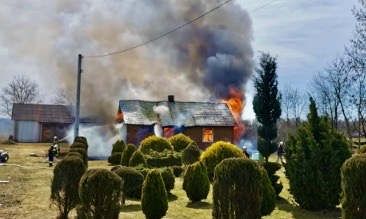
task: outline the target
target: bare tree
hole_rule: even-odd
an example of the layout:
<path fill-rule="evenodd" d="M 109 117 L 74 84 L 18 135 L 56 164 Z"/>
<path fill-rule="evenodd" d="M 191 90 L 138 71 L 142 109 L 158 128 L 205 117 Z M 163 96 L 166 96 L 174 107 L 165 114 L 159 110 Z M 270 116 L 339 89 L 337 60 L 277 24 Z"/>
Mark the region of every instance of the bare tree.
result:
<path fill-rule="evenodd" d="M 0 103 L 2 108 L 2 112 L 6 114 L 11 118 L 12 112 L 13 103 L 22 103 L 26 104 L 31 103 L 40 103 L 42 100 L 40 90 L 38 84 L 29 77 L 25 75 L 18 75 L 13 77 L 13 79 L 7 86 L 2 89 L 2 93 L 0 96 Z"/>
<path fill-rule="evenodd" d="M 52 100 L 52 101 L 54 104 L 67 105 L 75 105 L 76 101 L 76 95 L 74 92 L 66 90 L 61 87 L 58 87 L 54 92 L 54 96 Z"/>
<path fill-rule="evenodd" d="M 290 125 L 290 120 L 292 117 L 295 121 L 295 126 L 297 127 L 301 117 L 303 113 L 307 103 L 306 102 L 307 98 L 305 94 L 300 90 L 298 88 L 294 88 L 290 85 L 285 85 L 285 86 L 282 92 L 282 99 L 281 103 L 282 107 L 282 111 L 285 115 L 286 119 L 288 125 Z"/>

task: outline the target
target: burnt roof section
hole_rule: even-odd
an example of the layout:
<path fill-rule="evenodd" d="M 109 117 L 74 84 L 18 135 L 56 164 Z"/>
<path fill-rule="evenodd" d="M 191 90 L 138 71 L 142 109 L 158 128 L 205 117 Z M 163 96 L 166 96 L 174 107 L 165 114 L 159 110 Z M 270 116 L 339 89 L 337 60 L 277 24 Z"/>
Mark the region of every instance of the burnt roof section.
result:
<path fill-rule="evenodd" d="M 67 123 L 69 124 L 74 122 L 74 118 L 70 112 L 70 106 L 58 105 L 31 104 L 20 104 L 14 103 L 12 113 L 12 120 L 21 121 L 37 121 L 41 123 Z"/>
<path fill-rule="evenodd" d="M 186 127 L 201 126 L 235 126 L 236 123 L 226 103 L 196 102 L 181 102 L 177 101 L 173 102 L 165 101 L 156 101 L 158 102 L 135 100 L 120 100 L 119 105 L 120 109 L 123 114 L 123 119 L 126 124 L 143 125 L 152 125 L 158 122 L 158 116 L 154 111 L 153 106 L 166 106 L 169 110 L 169 112 L 160 116 L 162 126 L 182 126 Z"/>

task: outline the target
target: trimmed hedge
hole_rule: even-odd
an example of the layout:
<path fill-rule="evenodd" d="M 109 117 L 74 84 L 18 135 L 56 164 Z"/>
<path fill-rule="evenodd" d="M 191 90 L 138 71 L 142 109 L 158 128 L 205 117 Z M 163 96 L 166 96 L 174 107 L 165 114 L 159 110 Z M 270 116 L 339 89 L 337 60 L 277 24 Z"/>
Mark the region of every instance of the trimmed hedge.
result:
<path fill-rule="evenodd" d="M 209 178 L 212 183 L 213 180 L 215 167 L 223 160 L 227 158 L 239 157 L 243 157 L 244 156 L 240 149 L 236 146 L 229 142 L 219 141 L 214 143 L 209 147 L 202 153 L 200 158 L 204 163 L 207 169 L 208 175 Z"/>
<path fill-rule="evenodd" d="M 263 167 L 262 170 L 262 181 L 261 186 L 263 197 L 260 211 L 262 216 L 266 216 L 271 214 L 275 208 L 276 202 L 276 195 L 275 191 L 267 174 L 267 172 Z"/>
<path fill-rule="evenodd" d="M 175 152 L 173 153 L 169 153 L 168 155 L 164 156 L 165 154 L 162 154 L 163 156 L 160 156 L 160 153 L 157 153 L 153 154 L 158 156 L 145 155 L 146 160 L 149 167 L 155 167 L 159 168 L 162 167 L 177 166 L 181 166 L 182 164 L 181 154 L 179 153 L 175 153 Z"/>
<path fill-rule="evenodd" d="M 187 197 L 193 202 L 199 201 L 203 199 L 206 199 L 209 193 L 210 187 L 210 182 L 207 174 L 207 170 L 203 162 L 196 162 L 195 164 L 189 165 L 184 177 L 183 184 L 183 189 L 186 193 Z"/>
<path fill-rule="evenodd" d="M 199 161 L 201 155 L 201 151 L 200 150 L 195 142 L 191 142 L 183 151 L 182 154 L 182 163 L 185 165 L 189 165 L 194 163 L 198 161 Z"/>
<path fill-rule="evenodd" d="M 126 146 L 123 140 L 118 140 L 112 145 L 112 149 L 111 154 L 117 153 L 121 153 L 125 150 Z"/>
<path fill-rule="evenodd" d="M 352 157 L 345 161 L 343 165 L 341 170 L 342 182 L 342 195 L 341 199 L 342 213 L 342 218 L 346 219 L 361 218 L 366 218 L 366 154 L 359 154 Z"/>
<path fill-rule="evenodd" d="M 147 167 L 147 163 L 145 158 L 143 154 L 139 151 L 138 150 L 134 152 L 131 156 L 129 162 L 129 166 L 133 167 L 140 166 Z"/>
<path fill-rule="evenodd" d="M 75 148 L 70 148 L 69 152 L 76 152 L 80 154 L 82 156 L 83 160 L 85 166 L 88 167 L 88 158 L 87 151 L 85 149 L 81 148 L 77 148 L 73 147 Z"/>
<path fill-rule="evenodd" d="M 173 169 L 170 167 L 164 167 L 166 168 L 162 168 L 158 169 L 161 174 L 162 177 L 164 182 L 165 188 L 168 194 L 171 190 L 174 189 L 175 183 L 175 178 L 173 173 Z"/>
<path fill-rule="evenodd" d="M 173 136 L 169 138 L 169 140 L 174 150 L 174 151 L 179 152 L 185 149 L 193 140 L 189 137 L 183 134 L 184 133 L 180 133 L 178 134 Z"/>
<path fill-rule="evenodd" d="M 129 165 L 129 161 L 132 155 L 136 150 L 136 149 L 135 145 L 131 144 L 128 144 L 126 148 L 123 152 L 121 162 L 120 164 L 123 166 L 127 166 Z"/>
<path fill-rule="evenodd" d="M 272 186 L 275 192 L 277 198 L 281 191 L 282 191 L 283 187 L 282 183 L 277 181 L 281 178 L 277 175 L 275 175 L 276 171 L 279 171 L 277 170 L 281 169 L 281 164 L 273 162 L 269 162 L 265 163 L 262 163 L 262 165 L 266 171 L 270 180 Z"/>
<path fill-rule="evenodd" d="M 70 149 L 73 148 L 81 148 L 86 150 L 87 151 L 88 150 L 88 146 L 84 143 L 79 142 L 75 142 L 70 145 Z"/>
<path fill-rule="evenodd" d="M 56 205 L 59 211 L 59 218 L 68 218 L 68 213 L 80 203 L 80 199 L 78 193 L 78 186 L 81 178 L 85 172 L 86 168 L 81 158 L 77 156 L 67 156 L 56 164 L 54 171 L 51 187 L 51 199 L 52 203 Z"/>
<path fill-rule="evenodd" d="M 79 187 L 79 194 L 81 201 L 81 206 L 77 211 L 79 219 L 80 218 L 111 219 L 118 219 L 120 211 L 120 203 L 122 196 L 122 188 L 123 182 L 121 178 L 116 174 L 110 170 L 102 169 L 93 169 L 87 171 L 81 179 Z"/>
<path fill-rule="evenodd" d="M 78 136 L 74 138 L 74 143 L 83 143 L 86 147 L 86 151 L 88 149 L 88 145 L 89 146 L 86 138 L 82 136 Z"/>
<path fill-rule="evenodd" d="M 164 183 L 161 175 L 158 170 L 151 170 L 147 175 L 144 181 L 143 185 L 141 201 L 141 207 L 144 214 L 147 219 L 159 219 L 165 216 L 168 209 L 168 198 L 166 189 L 164 187 Z"/>
<path fill-rule="evenodd" d="M 112 170 L 123 179 L 123 184 L 122 191 L 125 196 L 129 198 L 133 198 L 140 199 L 141 197 L 142 185 L 144 180 L 144 176 L 138 171 L 131 167 L 127 167 L 123 166 Z"/>
<path fill-rule="evenodd" d="M 65 159 L 67 157 L 78 157 L 82 160 L 83 160 L 83 156 L 78 152 L 68 152 L 66 156 L 65 155 Z"/>
<path fill-rule="evenodd" d="M 112 155 L 108 157 L 108 163 L 112 164 L 113 165 L 119 165 L 121 162 L 122 157 L 122 153 L 118 152 L 112 154 L 110 154 Z"/>
<path fill-rule="evenodd" d="M 173 148 L 170 143 L 166 138 L 154 136 L 150 136 L 146 138 L 140 143 L 140 145 L 138 149 L 139 150 L 144 154 L 146 155 L 151 153 L 153 151 L 159 152 L 163 152 L 165 150 L 173 151 Z"/>

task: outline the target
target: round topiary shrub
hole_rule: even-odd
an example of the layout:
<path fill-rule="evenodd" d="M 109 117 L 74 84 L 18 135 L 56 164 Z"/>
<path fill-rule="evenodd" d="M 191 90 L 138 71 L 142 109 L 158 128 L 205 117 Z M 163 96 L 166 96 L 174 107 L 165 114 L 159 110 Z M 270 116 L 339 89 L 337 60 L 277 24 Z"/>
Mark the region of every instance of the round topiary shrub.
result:
<path fill-rule="evenodd" d="M 366 146 L 364 146 L 360 147 L 360 149 L 358 151 L 359 154 L 366 153 Z"/>
<path fill-rule="evenodd" d="M 136 150 L 136 147 L 132 144 L 128 144 L 126 148 L 123 152 L 121 161 L 121 165 L 124 166 L 129 166 L 129 161 L 132 155 Z"/>
<path fill-rule="evenodd" d="M 169 140 L 174 150 L 174 151 L 179 152 L 185 149 L 192 141 L 192 139 L 182 133 L 180 133 L 178 134 L 173 136 L 169 138 Z"/>
<path fill-rule="evenodd" d="M 83 157 L 80 153 L 76 152 L 71 152 L 67 153 L 68 154 L 64 157 L 75 157 L 73 156 L 78 157 L 83 160 Z"/>
<path fill-rule="evenodd" d="M 112 149 L 111 154 L 117 153 L 121 153 L 125 150 L 126 146 L 123 140 L 118 140 L 112 145 Z"/>
<path fill-rule="evenodd" d="M 177 177 L 181 176 L 181 175 L 183 171 L 183 167 L 181 166 L 172 166 L 173 172 L 175 177 Z"/>
<path fill-rule="evenodd" d="M 172 168 L 170 167 L 167 167 L 159 169 L 160 172 L 164 182 L 165 188 L 168 194 L 171 190 L 174 189 L 175 181 L 175 179 Z"/>
<path fill-rule="evenodd" d="M 210 182 L 208 177 L 206 168 L 203 162 L 196 162 L 195 164 L 189 165 L 185 174 L 183 184 L 183 189 L 186 193 L 187 197 L 193 202 L 199 201 L 203 199 L 206 199 L 208 195 L 210 187 Z"/>
<path fill-rule="evenodd" d="M 211 182 L 213 181 L 214 171 L 215 167 L 223 160 L 227 158 L 239 157 L 243 157 L 244 156 L 240 149 L 236 146 L 229 142 L 219 141 L 214 143 L 209 147 L 202 153 L 200 158 L 204 163 L 207 169 L 208 175 L 209 178 Z"/>
<path fill-rule="evenodd" d="M 341 169 L 342 185 L 341 205 L 342 207 L 342 218 L 348 219 L 359 218 L 366 218 L 366 182 L 366 154 L 359 154 L 352 157 L 345 161 Z"/>
<path fill-rule="evenodd" d="M 122 196 L 122 186 L 123 182 L 121 178 L 116 174 L 110 170 L 102 169 L 93 169 L 87 171 L 81 179 L 79 186 L 79 194 L 81 201 L 81 207 L 78 212 L 78 217 L 80 213 L 83 214 L 79 216 L 87 215 L 87 218 L 110 219 L 118 219 L 119 214 L 120 210 L 120 203 Z M 79 212 L 81 208 L 84 212 Z"/>
<path fill-rule="evenodd" d="M 85 166 L 88 167 L 88 158 L 87 151 L 85 149 L 81 148 L 70 148 L 69 153 L 72 152 L 76 152 L 80 154 L 82 156 L 83 160 Z"/>
<path fill-rule="evenodd" d="M 263 167 L 262 170 L 262 181 L 261 186 L 263 197 L 260 211 L 262 216 L 266 216 L 271 214 L 275 208 L 276 200 L 276 196 L 274 188 L 273 188 L 270 180 L 265 169 Z"/>
<path fill-rule="evenodd" d="M 53 172 L 54 173 L 52 181 L 51 190 L 51 199 L 52 203 L 56 205 L 59 211 L 59 218 L 68 218 L 68 213 L 80 203 L 80 199 L 78 193 L 78 186 L 81 178 L 85 172 L 86 168 L 81 158 L 76 156 L 68 156 L 57 163 Z"/>
<path fill-rule="evenodd" d="M 122 155 L 124 153 L 117 152 L 112 154 L 110 154 L 112 155 L 108 157 L 108 163 L 110 163 L 112 165 L 119 165 L 121 163 Z"/>
<path fill-rule="evenodd" d="M 213 190 L 213 209 L 212 214 L 214 219 L 233 218 L 244 218 L 257 219 L 261 218 L 261 207 L 263 198 L 262 187 L 260 186 L 263 175 L 261 166 L 259 164 L 252 160 L 244 158 L 230 158 L 224 160 L 216 166 L 214 175 Z"/>
<path fill-rule="evenodd" d="M 157 219 L 161 218 L 166 215 L 168 208 L 168 198 L 167 194 L 162 177 L 159 171 L 153 168 L 147 175 L 144 181 L 143 185 L 141 203 L 141 207 L 144 214 L 147 219 Z"/>
<path fill-rule="evenodd" d="M 86 138 L 82 136 L 78 136 L 74 138 L 74 143 L 83 143 L 86 147 L 86 151 L 88 148 L 88 143 Z"/>
<path fill-rule="evenodd" d="M 142 185 L 144 180 L 144 176 L 138 171 L 131 167 L 127 167 L 123 166 L 119 168 L 117 168 L 113 171 L 123 179 L 123 184 L 122 191 L 125 196 L 129 198 L 132 198 L 141 199 Z"/>
<path fill-rule="evenodd" d="M 173 149 L 169 141 L 166 139 L 162 137 L 152 136 L 150 136 L 146 138 L 141 142 L 138 150 L 139 150 L 144 154 L 149 154 L 150 152 L 151 151 L 162 152 L 165 150 L 167 150 L 172 151 Z"/>
<path fill-rule="evenodd" d="M 84 144 L 86 143 L 77 142 L 75 142 L 70 145 L 70 149 L 73 148 L 81 148 L 86 150 L 87 151 L 88 150 L 88 146 L 86 145 Z"/>
<path fill-rule="evenodd" d="M 182 155 L 182 163 L 185 165 L 189 165 L 194 163 L 200 160 L 201 152 L 198 147 L 196 143 L 194 142 L 192 142 L 183 150 Z"/>
<path fill-rule="evenodd" d="M 144 156 L 141 152 L 137 150 L 137 151 L 134 152 L 131 156 L 129 162 L 129 166 L 134 167 L 138 166 L 147 167 L 147 165 L 146 160 Z"/>

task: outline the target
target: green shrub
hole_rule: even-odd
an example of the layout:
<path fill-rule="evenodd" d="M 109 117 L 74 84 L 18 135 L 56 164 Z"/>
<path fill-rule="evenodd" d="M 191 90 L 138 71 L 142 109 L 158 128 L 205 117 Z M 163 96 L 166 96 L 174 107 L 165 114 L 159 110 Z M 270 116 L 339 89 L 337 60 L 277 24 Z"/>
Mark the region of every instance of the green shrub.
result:
<path fill-rule="evenodd" d="M 122 153 L 118 152 L 112 154 L 110 154 L 112 155 L 108 157 L 108 163 L 112 164 L 113 165 L 119 165 L 121 162 L 122 157 Z"/>
<path fill-rule="evenodd" d="M 176 177 L 182 176 L 181 175 L 183 171 L 183 167 L 181 166 L 172 166 L 174 175 Z"/>
<path fill-rule="evenodd" d="M 164 168 L 160 168 L 159 170 L 163 179 L 166 191 L 168 192 L 166 193 L 170 193 L 171 190 L 174 189 L 175 181 L 175 179 L 172 168 L 170 167 L 166 167 Z"/>
<path fill-rule="evenodd" d="M 74 138 L 74 143 L 83 143 L 86 147 L 86 151 L 88 148 L 88 143 L 86 138 L 82 136 L 78 136 Z"/>
<path fill-rule="evenodd" d="M 177 166 L 181 166 L 182 164 L 181 154 L 179 153 L 174 152 L 172 153 L 165 154 L 161 153 L 157 153 L 153 154 L 156 156 L 152 157 L 151 155 L 145 155 L 146 160 L 149 167 L 162 167 Z"/>
<path fill-rule="evenodd" d="M 180 133 L 178 134 L 173 136 L 169 138 L 169 140 L 174 150 L 174 151 L 179 152 L 185 149 L 192 141 L 192 139 L 182 133 Z"/>
<path fill-rule="evenodd" d="M 76 152 L 80 154 L 82 156 L 83 160 L 85 166 L 88 167 L 88 158 L 87 151 L 85 149 L 81 148 L 70 148 L 69 153 L 72 152 Z"/>
<path fill-rule="evenodd" d="M 78 188 L 79 182 L 82 176 L 85 172 L 86 168 L 81 158 L 76 156 L 68 156 L 63 159 L 57 163 L 53 172 L 54 173 L 52 181 L 51 190 L 51 199 L 52 203 L 56 205 L 59 211 L 59 218 L 68 218 L 68 213 L 80 203 L 78 192 Z"/>
<path fill-rule="evenodd" d="M 141 195 L 143 180 L 144 182 L 144 177 L 140 172 L 135 169 L 131 167 L 127 167 L 124 166 L 117 168 L 113 171 L 123 179 L 123 184 L 122 191 L 125 196 L 129 198 L 132 198 L 141 199 Z"/>
<path fill-rule="evenodd" d="M 343 135 L 332 128 L 327 118 L 318 116 L 315 102 L 311 98 L 310 111 L 307 122 L 293 133 L 289 135 L 285 154 L 286 162 L 284 166 L 286 170 L 286 175 L 289 180 L 290 190 L 296 202 L 303 208 L 309 210 L 333 209 L 340 203 L 341 185 L 341 174 L 340 172 L 343 162 L 351 156 L 347 139 Z"/>
<path fill-rule="evenodd" d="M 129 166 L 133 167 L 140 166 L 147 167 L 147 165 L 146 160 L 144 156 L 141 152 L 137 150 L 137 151 L 134 152 L 131 156 L 129 162 Z"/>
<path fill-rule="evenodd" d="M 182 161 L 184 165 L 189 165 L 194 163 L 200 160 L 201 152 L 198 147 L 196 143 L 194 142 L 190 144 L 183 150 L 182 155 Z"/>
<path fill-rule="evenodd" d="M 143 185 L 141 203 L 141 207 L 144 214 L 147 219 L 157 219 L 161 218 L 166 215 L 168 208 L 168 198 L 167 194 L 161 174 L 158 170 L 151 170 L 147 175 L 144 181 Z"/>
<path fill-rule="evenodd" d="M 209 179 L 210 179 L 211 182 L 213 180 L 214 172 L 215 167 L 223 160 L 227 158 L 238 157 L 242 157 L 244 156 L 240 149 L 236 146 L 230 143 L 230 142 L 219 141 L 214 143 L 209 147 L 202 153 L 200 158 L 204 163 L 207 169 Z"/>
<path fill-rule="evenodd" d="M 279 193 L 282 191 L 283 187 L 282 183 L 277 181 L 281 178 L 277 175 L 275 175 L 276 171 L 279 171 L 277 170 L 281 169 L 281 164 L 273 162 L 268 162 L 266 163 L 262 163 L 262 165 L 266 171 L 270 180 L 272 186 L 275 191 L 276 197 L 278 197 Z"/>
<path fill-rule="evenodd" d="M 203 162 L 196 162 L 195 164 L 189 165 L 185 174 L 183 182 L 183 189 L 186 193 L 187 197 L 193 202 L 199 201 L 203 199 L 206 199 L 208 195 L 210 187 L 210 182 L 208 177 L 206 168 Z"/>
<path fill-rule="evenodd" d="M 263 179 L 262 167 L 255 161 L 245 158 L 230 158 L 224 160 L 216 166 L 214 175 L 213 190 L 213 209 L 212 214 L 214 219 L 235 218 L 244 218 L 257 219 L 261 218 L 261 208 L 263 197 L 263 187 L 257 185 L 262 185 L 262 177 Z"/>
<path fill-rule="evenodd" d="M 166 139 L 162 137 L 152 136 L 150 136 L 146 138 L 141 142 L 138 150 L 139 150 L 145 155 L 150 153 L 150 151 L 162 152 L 165 150 L 173 151 L 173 149 L 169 141 Z"/>
<path fill-rule="evenodd" d="M 126 146 L 123 140 L 118 140 L 112 145 L 112 149 L 111 154 L 118 153 L 123 153 L 124 149 L 125 151 Z"/>
<path fill-rule="evenodd" d="M 148 168 L 139 166 L 134 168 L 135 169 L 139 172 L 144 176 L 145 179 L 147 175 L 151 170 L 152 169 Z"/>
<path fill-rule="evenodd" d="M 70 149 L 73 148 L 81 148 L 86 150 L 87 151 L 88 150 L 88 146 L 86 145 L 84 144 L 86 143 L 77 142 L 75 142 L 70 145 Z"/>
<path fill-rule="evenodd" d="M 121 161 L 121 165 L 123 166 L 127 166 L 129 165 L 129 161 L 132 155 L 136 150 L 136 147 L 132 144 L 128 144 L 126 148 L 123 152 Z"/>
<path fill-rule="evenodd" d="M 262 170 L 262 184 L 261 182 L 263 198 L 262 200 L 261 207 L 260 211 L 262 216 L 266 216 L 271 214 L 275 208 L 276 200 L 276 196 L 275 191 L 267 174 L 267 172 L 263 167 Z"/>
<path fill-rule="evenodd" d="M 79 194 L 81 201 L 81 211 L 79 208 L 80 215 L 82 218 L 85 214 L 88 218 L 103 219 L 118 219 L 119 214 L 120 210 L 120 203 L 122 195 L 122 187 L 123 181 L 118 175 L 111 171 L 104 169 L 93 169 L 87 171 L 81 179 L 79 187 Z"/>
<path fill-rule="evenodd" d="M 352 157 L 345 161 L 343 165 L 341 170 L 342 182 L 342 197 L 341 201 L 342 207 L 342 218 L 346 219 L 361 218 L 366 218 L 366 154 L 360 154 Z"/>

